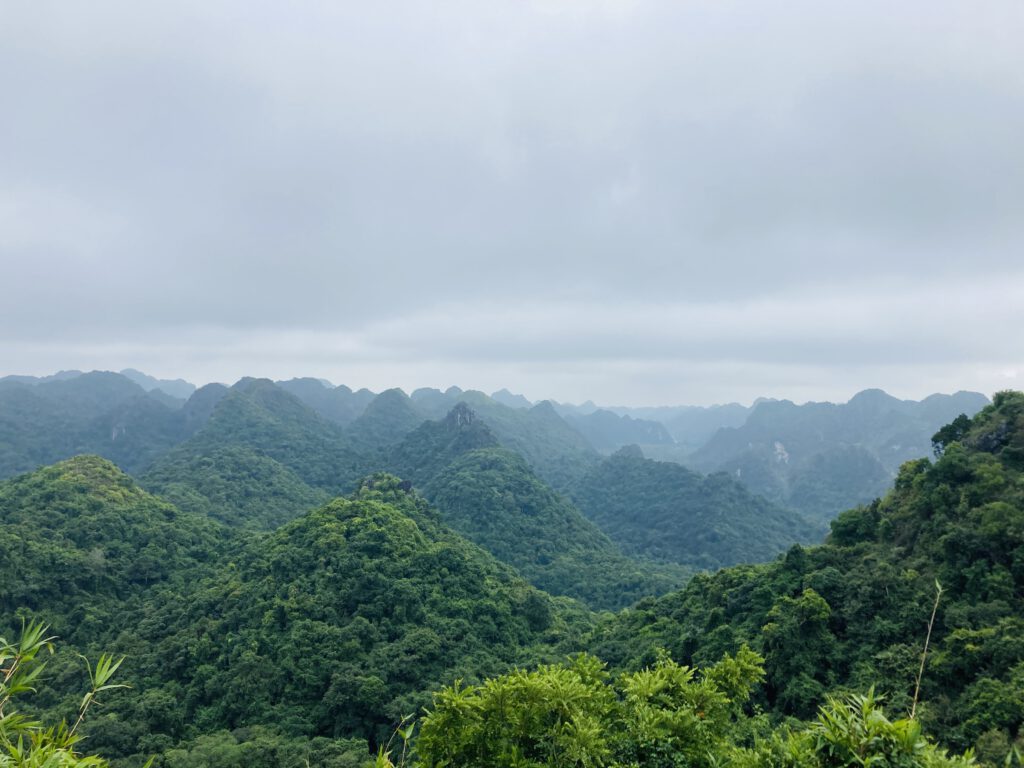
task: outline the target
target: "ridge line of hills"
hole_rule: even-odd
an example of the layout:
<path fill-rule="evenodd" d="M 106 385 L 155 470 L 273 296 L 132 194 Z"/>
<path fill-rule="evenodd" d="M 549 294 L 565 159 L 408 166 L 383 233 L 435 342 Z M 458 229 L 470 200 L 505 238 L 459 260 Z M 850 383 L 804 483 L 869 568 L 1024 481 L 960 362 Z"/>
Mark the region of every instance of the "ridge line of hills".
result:
<path fill-rule="evenodd" d="M 749 409 L 739 405 L 635 409 L 559 405 L 545 401 L 536 404 L 502 389 L 490 396 L 475 391 L 419 389 L 409 395 L 396 388 L 377 394 L 306 378 L 274 383 L 344 432 L 351 453 L 373 454 L 398 441 L 425 420 L 440 419 L 458 402 L 468 403 L 488 422 L 504 446 L 522 455 L 547 483 L 567 494 L 594 463 L 628 445 L 638 445 L 647 458 L 677 463 L 703 473 L 728 472 L 757 494 L 816 520 L 825 521 L 847 507 L 871 500 L 890 486 L 902 461 L 928 455 L 930 434 L 960 414 L 973 415 L 988 402 L 980 393 L 936 394 L 919 402 L 897 400 L 878 390 L 866 390 L 842 405 L 761 400 Z M 166 393 L 188 382 L 159 380 L 129 369 L 122 374 L 67 371 L 43 378 L 11 376 L 0 379 L 0 478 L 82 452 L 92 452 L 109 457 L 130 472 L 139 473 L 197 434 L 225 393 L 252 385 L 256 380 L 243 378 L 231 388 L 212 383 L 190 393 L 187 401 Z"/>
<path fill-rule="evenodd" d="M 877 686 L 896 711 L 908 705 L 936 579 L 944 590 L 923 690 L 920 723 L 945 744 L 959 750 L 975 744 L 986 765 L 1004 755 L 1024 724 L 1024 393 L 999 393 L 979 415 L 955 419 L 932 435 L 935 458 L 905 462 L 893 489 L 882 498 L 840 514 L 823 546 L 795 547 L 765 565 L 740 565 L 696 576 L 682 590 L 641 600 L 621 613 L 595 613 L 570 597 L 553 597 L 526 582 L 516 569 L 457 531 L 487 542 L 487 519 L 560 513 L 530 507 L 559 496 L 531 473 L 527 461 L 503 448 L 488 423 L 467 404 L 457 405 L 444 419 L 420 425 L 387 453 L 406 480 L 380 472 L 356 481 L 347 496 L 317 505 L 271 532 L 227 523 L 154 497 L 106 459 L 83 455 L 0 483 L 0 634 L 10 632 L 19 616 L 44 616 L 67 642 L 51 663 L 51 684 L 34 706 L 53 715 L 73 709 L 80 695 L 70 684 L 79 652 L 123 652 L 133 689 L 114 699 L 88 726 L 89 749 L 109 755 L 126 768 L 155 753 L 167 768 L 191 765 L 362 765 L 401 715 L 429 704 L 431 692 L 459 677 L 471 683 L 517 666 L 554 660 L 569 652 L 588 649 L 620 671 L 653 664 L 663 651 L 681 663 L 706 665 L 747 645 L 763 656 L 766 677 L 750 704 L 772 722 L 811 718 L 826 694 Z M 251 381 L 223 394 L 203 430 L 229 417 L 246 416 L 226 434 L 275 443 L 284 435 L 297 401 L 264 382 Z M 626 475 L 665 471 L 634 449 L 606 459 Z M 460 495 L 501 488 L 507 482 L 512 506 L 460 505 Z M 334 434 L 317 419 L 316 449 Z M 467 463 L 480 488 L 457 481 Z M 435 497 L 434 505 L 412 488 L 416 484 Z"/>

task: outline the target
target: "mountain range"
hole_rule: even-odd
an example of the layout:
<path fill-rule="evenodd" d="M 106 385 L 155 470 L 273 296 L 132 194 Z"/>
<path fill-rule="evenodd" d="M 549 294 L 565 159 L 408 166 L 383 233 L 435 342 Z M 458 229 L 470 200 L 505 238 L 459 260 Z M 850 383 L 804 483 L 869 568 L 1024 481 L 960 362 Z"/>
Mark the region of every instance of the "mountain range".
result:
<path fill-rule="evenodd" d="M 543 482 L 568 495 L 601 459 L 631 445 L 639 446 L 647 458 L 677 463 L 703 473 L 728 472 L 758 495 L 814 519 L 828 520 L 847 507 L 876 498 L 891 484 L 902 462 L 929 454 L 931 434 L 961 413 L 971 417 L 989 401 L 983 394 L 965 392 L 931 396 L 919 402 L 898 400 L 879 390 L 865 390 L 844 404 L 760 400 L 752 406 L 630 408 L 538 402 L 501 390 L 490 396 L 473 390 L 420 388 L 409 395 L 395 388 L 378 394 L 310 378 L 275 382 L 244 379 L 232 386 L 208 385 L 198 389 L 181 380 L 159 380 L 130 369 L 121 373 L 64 371 L 47 377 L 11 376 L 0 379 L 0 478 L 82 453 L 103 455 L 135 475 L 152 470 L 154 477 L 166 475 L 160 466 L 220 442 L 277 441 L 265 454 L 278 463 L 296 441 L 308 443 L 298 453 L 322 444 L 312 466 L 305 462 L 298 474 L 322 473 L 310 483 L 331 492 L 346 488 L 372 466 L 385 466 L 387 451 L 426 420 L 442 419 L 457 403 L 467 403 L 502 446 L 522 456 Z M 262 390 L 248 399 L 277 397 L 276 407 L 289 413 L 273 416 L 259 427 L 241 425 L 246 418 L 258 419 L 258 408 L 247 415 L 227 413 L 242 403 L 235 397 L 227 402 L 213 428 L 196 438 L 224 394 L 255 387 Z M 234 428 L 265 433 L 228 435 Z M 288 440 L 274 429 L 292 430 Z M 335 465 L 319 466 L 329 454 Z M 321 418 L 316 425 L 309 409 Z"/>
<path fill-rule="evenodd" d="M 63 639 L 33 709 L 49 719 L 76 710 L 78 654 L 125 653 L 123 673 L 133 687 L 110 698 L 85 727 L 89 748 L 131 768 L 156 754 L 159 765 L 363 765 L 406 714 L 437 706 L 431 692 L 589 651 L 619 677 L 666 659 L 713 669 L 721 658 L 760 658 L 765 681 L 754 689 L 749 725 L 740 709 L 732 714 L 740 741 L 775 725 L 813 718 L 829 694 L 877 688 L 897 711 L 910 706 L 930 611 L 932 651 L 921 688 L 920 724 L 949 747 L 977 746 L 986 765 L 1003 756 L 1024 727 L 1024 532 L 1024 394 L 1000 393 L 973 418 L 958 415 L 926 439 L 929 455 L 903 462 L 892 487 L 879 498 L 838 514 L 823 545 L 821 525 L 750 491 L 731 471 L 704 475 L 627 447 L 603 458 L 548 405 L 521 407 L 484 401 L 476 393 L 390 393 L 342 426 L 284 388 L 260 378 L 197 389 L 184 404 L 166 404 L 117 374 L 84 374 L 74 378 L 0 384 L 5 424 L 47 424 L 62 416 L 92 440 L 94 421 L 130 404 L 147 418 L 124 420 L 127 430 L 166 439 L 154 412 L 178 429 L 134 478 L 105 457 L 76 455 L 0 482 L 0 636 L 11 637 L 23 617 L 42 617 Z M 920 425 L 933 409 L 955 409 L 945 398 L 913 406 L 870 395 L 839 413 L 811 408 L 804 417 L 870 420 L 877 404 L 892 409 L 872 427 L 835 429 L 845 439 L 867 440 L 902 413 Z M 77 445 L 26 429 L 2 432 L 11 465 L 28 463 L 16 437 L 41 455 Z M 566 448 L 573 451 L 564 463 L 566 490 L 554 488 L 534 464 Z M 432 415 L 413 425 L 407 414 L 425 399 Z M 509 446 L 533 440 L 532 459 Z"/>

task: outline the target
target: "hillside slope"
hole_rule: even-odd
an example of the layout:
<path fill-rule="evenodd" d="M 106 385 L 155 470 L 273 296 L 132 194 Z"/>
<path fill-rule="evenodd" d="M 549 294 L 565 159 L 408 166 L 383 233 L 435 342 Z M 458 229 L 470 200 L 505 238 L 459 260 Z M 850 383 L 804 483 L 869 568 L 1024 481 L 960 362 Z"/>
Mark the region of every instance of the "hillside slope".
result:
<path fill-rule="evenodd" d="M 749 642 L 766 656 L 768 677 L 761 705 L 776 715 L 812 716 L 827 690 L 876 686 L 897 710 L 908 710 L 938 580 L 943 589 L 922 691 L 921 720 L 946 743 L 965 748 L 981 738 L 1008 743 L 1024 726 L 1024 498 L 1024 393 L 1004 392 L 972 420 L 961 419 L 939 432 L 939 459 L 910 461 L 902 468 L 894 489 L 883 500 L 842 513 L 833 523 L 828 543 L 808 550 L 796 546 L 774 564 L 737 567 L 697 577 L 682 591 L 660 599 L 644 601 L 607 623 L 591 643 L 600 656 L 630 667 L 654 658 L 656 647 L 665 647 L 679 660 L 706 663 Z"/>
<path fill-rule="evenodd" d="M 410 432 L 424 422 L 425 418 L 416 408 L 412 400 L 400 389 L 389 389 L 381 393 L 368 403 L 363 411 L 347 428 L 347 433 L 353 444 L 364 451 L 371 451 L 398 443 Z"/>
<path fill-rule="evenodd" d="M 92 453 L 104 456 L 128 471 L 137 471 L 186 437 L 193 425 L 179 405 L 162 392 L 148 392 L 119 373 L 93 372 L 69 377 L 50 378 L 34 383 L 11 379 L 0 382 L 0 478 L 8 477 L 84 453 Z"/>
<path fill-rule="evenodd" d="M 826 533 L 824 528 L 749 492 L 743 484 L 724 474 L 703 476 L 677 464 L 645 459 L 637 448 L 625 448 L 603 461 L 584 476 L 573 495 L 581 510 L 627 553 L 702 569 L 716 568 L 743 562 L 759 562 L 770 559 L 793 544 L 821 541 Z"/>
<path fill-rule="evenodd" d="M 162 456 L 142 476 L 143 485 L 191 510 L 202 511 L 230 524 L 254 527 L 271 528 L 298 515 L 328 497 L 351 489 L 359 478 L 373 467 L 338 425 L 326 420 L 298 399 L 266 380 L 243 379 L 218 398 L 201 430 Z"/>
<path fill-rule="evenodd" d="M 705 445 L 685 460 L 687 465 L 704 472 L 725 471 L 738 477 L 755 493 L 819 519 L 829 519 L 842 510 L 869 501 L 885 492 L 903 462 L 931 454 L 930 437 L 935 431 L 961 413 L 971 416 L 985 406 L 988 399 L 978 393 L 960 392 L 953 395 L 933 395 L 920 402 L 899 400 L 879 390 L 864 390 L 845 404 L 809 403 L 799 406 L 787 400 L 758 402 L 741 427 L 720 429 Z"/>
<path fill-rule="evenodd" d="M 108 461 L 96 456 L 80 456 L 0 483 L 0 631 L 14 630 L 16 612 L 22 610 L 43 615 L 54 630 L 73 642 L 93 636 L 108 619 L 143 594 L 169 580 L 174 581 L 184 573 L 196 578 L 208 569 L 223 536 L 219 526 L 199 516 L 184 513 L 139 488 L 133 480 Z"/>
<path fill-rule="evenodd" d="M 596 609 L 622 607 L 645 595 L 661 594 L 684 583 L 691 571 L 680 567 L 667 567 L 627 557 L 570 502 L 543 482 L 520 456 L 502 447 L 487 425 L 464 403 L 458 403 L 443 420 L 424 423 L 393 450 L 390 469 L 413 483 L 438 510 L 444 523 L 517 570 L 534 585 L 553 594 L 577 597 Z"/>
<path fill-rule="evenodd" d="M 112 710 L 119 718 L 137 722 L 156 701 L 167 715 L 147 718 L 147 727 L 123 743 L 122 752 L 143 751 L 145 742 L 172 745 L 204 733 L 255 727 L 271 729 L 276 739 L 355 738 L 371 745 L 388 737 L 395 721 L 429 703 L 429 690 L 459 678 L 470 680 L 557 653 L 553 650 L 585 627 L 588 618 L 580 609 L 542 594 L 478 548 L 446 529 L 421 498 L 407 492 L 396 478 L 380 475 L 366 481 L 350 498 L 336 499 L 269 534 L 249 539 L 207 579 L 197 581 L 181 599 L 153 602 L 135 616 L 136 627 L 121 638 L 131 656 L 125 670 L 141 693 L 121 696 Z M 108 740 L 110 724 L 101 721 L 94 735 L 98 741 Z"/>

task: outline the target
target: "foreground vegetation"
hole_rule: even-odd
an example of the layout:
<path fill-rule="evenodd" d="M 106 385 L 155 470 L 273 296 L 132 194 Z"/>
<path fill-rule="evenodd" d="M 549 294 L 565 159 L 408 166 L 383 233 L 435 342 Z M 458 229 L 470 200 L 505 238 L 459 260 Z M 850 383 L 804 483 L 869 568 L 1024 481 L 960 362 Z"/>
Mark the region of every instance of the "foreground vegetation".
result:
<path fill-rule="evenodd" d="M 936 461 L 924 459 L 905 464 L 892 492 L 883 499 L 845 513 L 833 522 L 829 542 L 816 548 L 796 547 L 776 562 L 760 566 L 741 566 L 698 576 L 683 590 L 656 600 L 646 600 L 603 623 L 589 647 L 615 666 L 630 668 L 652 662 L 660 648 L 667 648 L 674 659 L 705 665 L 747 643 L 765 657 L 766 680 L 753 701 L 775 717 L 811 718 L 828 693 L 866 690 L 875 685 L 897 711 L 909 711 L 937 580 L 944 587 L 931 640 L 932 652 L 922 686 L 921 722 L 946 743 L 961 750 L 974 744 L 988 745 L 984 755 L 997 754 L 1020 735 L 1024 720 L 1024 394 L 1000 393 L 975 419 L 961 419 L 936 435 Z"/>
<path fill-rule="evenodd" d="M 416 764 L 430 768 L 484 766 L 622 766 L 710 768 L 749 768 L 853 766 L 899 766 L 907 768 L 940 768 L 975 764 L 972 754 L 954 758 L 922 736 L 920 724 L 912 720 L 889 721 L 873 693 L 827 699 L 814 723 L 772 731 L 764 718 L 748 715 L 745 710 L 752 689 L 763 677 L 762 659 L 745 647 L 699 673 L 664 656 L 651 667 L 611 677 L 599 660 L 581 653 L 566 664 L 516 672 L 474 687 L 451 686 L 438 694 L 416 742 Z"/>
<path fill-rule="evenodd" d="M 763 679 L 762 659 L 746 647 L 699 673 L 664 656 L 652 667 L 612 677 L 597 658 L 580 653 L 561 665 L 545 665 L 531 671 L 518 670 L 475 686 L 463 687 L 459 681 L 435 695 L 432 708 L 419 725 L 410 715 L 402 718 L 394 735 L 400 737 L 400 753 L 394 739 L 379 747 L 374 768 L 395 768 L 395 764 L 429 768 L 524 766 L 574 768 L 589 766 L 622 766 L 716 768 L 820 768 L 877 765 L 907 768 L 940 768 L 975 765 L 974 755 L 951 756 L 922 735 L 920 725 L 912 719 L 890 721 L 874 695 L 829 698 L 812 724 L 770 731 L 763 717 L 750 717 L 744 709 L 753 686 Z M 73 725 L 44 726 L 19 714 L 14 697 L 29 691 L 44 669 L 37 654 L 53 649 L 45 627 L 31 623 L 14 643 L 0 638 L 0 763 L 3 768 L 104 768 L 110 765 L 104 758 L 76 751 L 83 737 L 77 732 L 98 695 L 124 686 L 109 682 L 122 662 L 103 655 L 94 668 L 87 663 L 90 684 Z M 161 762 L 169 766 L 251 766 L 267 761 L 256 743 L 230 739 L 205 739 L 191 750 L 170 750 Z M 325 766 L 372 762 L 347 749 L 345 742 L 324 742 L 317 753 L 307 749 L 304 764 Z M 279 742 L 274 759 L 279 766 L 303 764 Z M 1011 749 L 1004 762 L 1010 766 L 1020 753 Z"/>

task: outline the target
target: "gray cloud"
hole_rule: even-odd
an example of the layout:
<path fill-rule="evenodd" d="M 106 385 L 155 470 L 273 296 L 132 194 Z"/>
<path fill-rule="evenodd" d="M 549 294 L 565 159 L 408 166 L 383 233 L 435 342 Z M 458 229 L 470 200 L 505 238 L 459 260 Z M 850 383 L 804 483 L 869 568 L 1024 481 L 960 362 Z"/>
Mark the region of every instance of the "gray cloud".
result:
<path fill-rule="evenodd" d="M 4 3 L 0 13 L 0 85 L 6 116 L 0 123 L 0 351 L 9 370 L 136 365 L 158 373 L 229 379 L 245 373 L 326 375 L 355 384 L 518 386 L 536 397 L 652 402 L 710 401 L 767 394 L 834 398 L 871 384 L 918 396 L 933 388 L 1013 386 L 1024 352 L 1010 329 L 1023 327 L 1024 247 L 1024 8 L 1015 0 L 984 2 L 667 2 L 575 0 L 479 2 L 383 4 L 119 3 Z"/>

